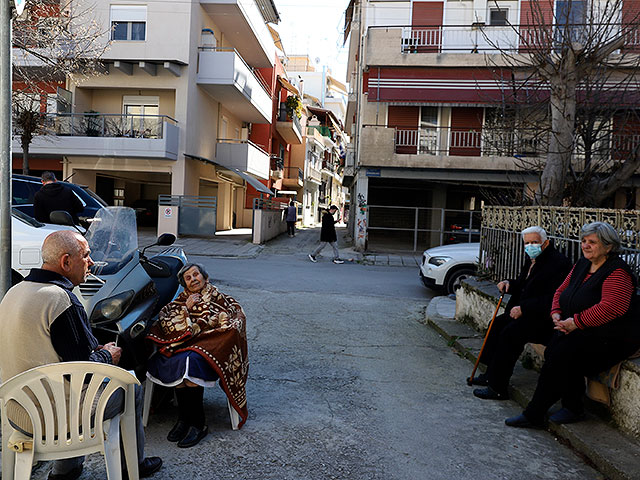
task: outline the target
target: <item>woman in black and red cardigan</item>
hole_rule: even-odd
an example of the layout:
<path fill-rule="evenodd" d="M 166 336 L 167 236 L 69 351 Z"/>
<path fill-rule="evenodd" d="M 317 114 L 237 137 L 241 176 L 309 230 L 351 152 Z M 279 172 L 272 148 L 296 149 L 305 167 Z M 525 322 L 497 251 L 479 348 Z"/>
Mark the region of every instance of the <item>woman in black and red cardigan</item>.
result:
<path fill-rule="evenodd" d="M 636 283 L 634 276 L 626 262 L 619 258 L 620 240 L 614 228 L 605 222 L 594 222 L 584 226 L 581 231 L 581 247 L 583 255 L 555 294 L 551 312 L 556 332 L 545 352 L 545 362 L 540 375 L 534 396 L 522 414 L 505 420 L 506 425 L 517 427 L 542 427 L 548 409 L 561 398 L 563 407 L 549 419 L 556 423 L 569 423 L 578 421 L 584 418 L 582 399 L 585 387 L 584 377 L 596 374 L 609 368 L 633 354 L 640 346 L 640 324 L 633 312 Z"/>

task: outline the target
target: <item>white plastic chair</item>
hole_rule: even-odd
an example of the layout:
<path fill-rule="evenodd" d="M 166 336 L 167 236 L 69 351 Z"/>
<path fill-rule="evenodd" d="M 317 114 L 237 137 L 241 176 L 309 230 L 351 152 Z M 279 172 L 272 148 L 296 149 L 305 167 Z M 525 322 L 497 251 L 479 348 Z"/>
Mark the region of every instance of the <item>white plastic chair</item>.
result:
<path fill-rule="evenodd" d="M 138 480 L 138 464 L 136 442 L 135 411 L 135 386 L 140 384 L 134 375 L 116 366 L 93 362 L 65 362 L 36 367 L 13 377 L 0 385 L 0 413 L 2 417 L 2 480 L 29 480 L 33 463 L 42 460 L 55 460 L 76 457 L 96 452 L 102 453 L 105 459 L 108 480 L 122 480 L 120 449 L 120 429 L 128 473 L 131 480 Z M 7 417 L 7 403 L 12 399 L 26 410 L 33 428 L 33 437 L 22 434 L 11 426 Z M 107 401 L 118 388 L 124 389 L 124 412 L 109 420 L 102 421 Z"/>
<path fill-rule="evenodd" d="M 153 395 L 154 383 L 148 376 L 145 382 L 144 393 L 144 398 L 143 419 L 142 417 L 143 424 L 146 428 L 150 411 L 152 395 Z M 232 406 L 227 397 L 227 403 L 231 422 L 231 426 L 233 430 L 238 430 L 238 426 L 240 422 L 240 417 L 238 413 Z"/>

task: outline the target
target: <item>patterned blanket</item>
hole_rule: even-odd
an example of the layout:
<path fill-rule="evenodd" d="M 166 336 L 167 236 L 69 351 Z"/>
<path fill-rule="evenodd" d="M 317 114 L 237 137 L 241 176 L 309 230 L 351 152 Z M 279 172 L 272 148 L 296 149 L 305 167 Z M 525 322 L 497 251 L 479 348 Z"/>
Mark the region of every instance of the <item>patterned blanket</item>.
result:
<path fill-rule="evenodd" d="M 220 377 L 220 383 L 231 404 L 241 417 L 240 427 L 244 424 L 248 415 L 245 386 L 248 372 L 248 355 L 246 332 L 246 318 L 242 308 L 235 299 L 218 291 L 215 286 L 208 284 L 200 291 L 201 301 L 188 310 L 185 302 L 191 293 L 187 291 L 182 292 L 176 299 L 161 310 L 158 320 L 150 330 L 147 338 L 160 346 L 159 353 L 169 357 L 176 353 L 190 350 L 201 355 Z"/>

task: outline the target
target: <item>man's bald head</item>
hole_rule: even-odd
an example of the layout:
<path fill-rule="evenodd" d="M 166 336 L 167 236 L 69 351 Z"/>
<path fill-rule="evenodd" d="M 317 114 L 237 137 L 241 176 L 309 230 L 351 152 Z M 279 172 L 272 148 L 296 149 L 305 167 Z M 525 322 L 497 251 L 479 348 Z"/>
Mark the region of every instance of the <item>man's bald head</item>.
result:
<path fill-rule="evenodd" d="M 90 256 L 90 249 L 88 243 L 84 237 L 78 233 L 70 230 L 62 230 L 53 233 L 46 237 L 42 247 L 43 269 L 55 272 L 65 277 L 74 285 L 78 285 L 86 280 L 90 267 L 94 264 Z"/>
<path fill-rule="evenodd" d="M 84 237 L 77 232 L 70 230 L 60 230 L 52 233 L 45 238 L 42 248 L 42 257 L 44 265 L 53 266 L 59 264 L 61 258 L 66 254 L 72 255 L 77 255 L 81 253 Z"/>

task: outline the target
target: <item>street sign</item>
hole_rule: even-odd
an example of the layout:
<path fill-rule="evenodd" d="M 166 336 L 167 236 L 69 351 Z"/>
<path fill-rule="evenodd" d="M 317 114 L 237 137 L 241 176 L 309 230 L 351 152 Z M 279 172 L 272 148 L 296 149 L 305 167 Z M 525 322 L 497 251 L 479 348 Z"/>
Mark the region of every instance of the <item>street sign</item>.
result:
<path fill-rule="evenodd" d="M 17 16 L 20 16 L 23 12 L 25 7 L 26 1 L 27 0 L 14 0 L 14 3 Z"/>

